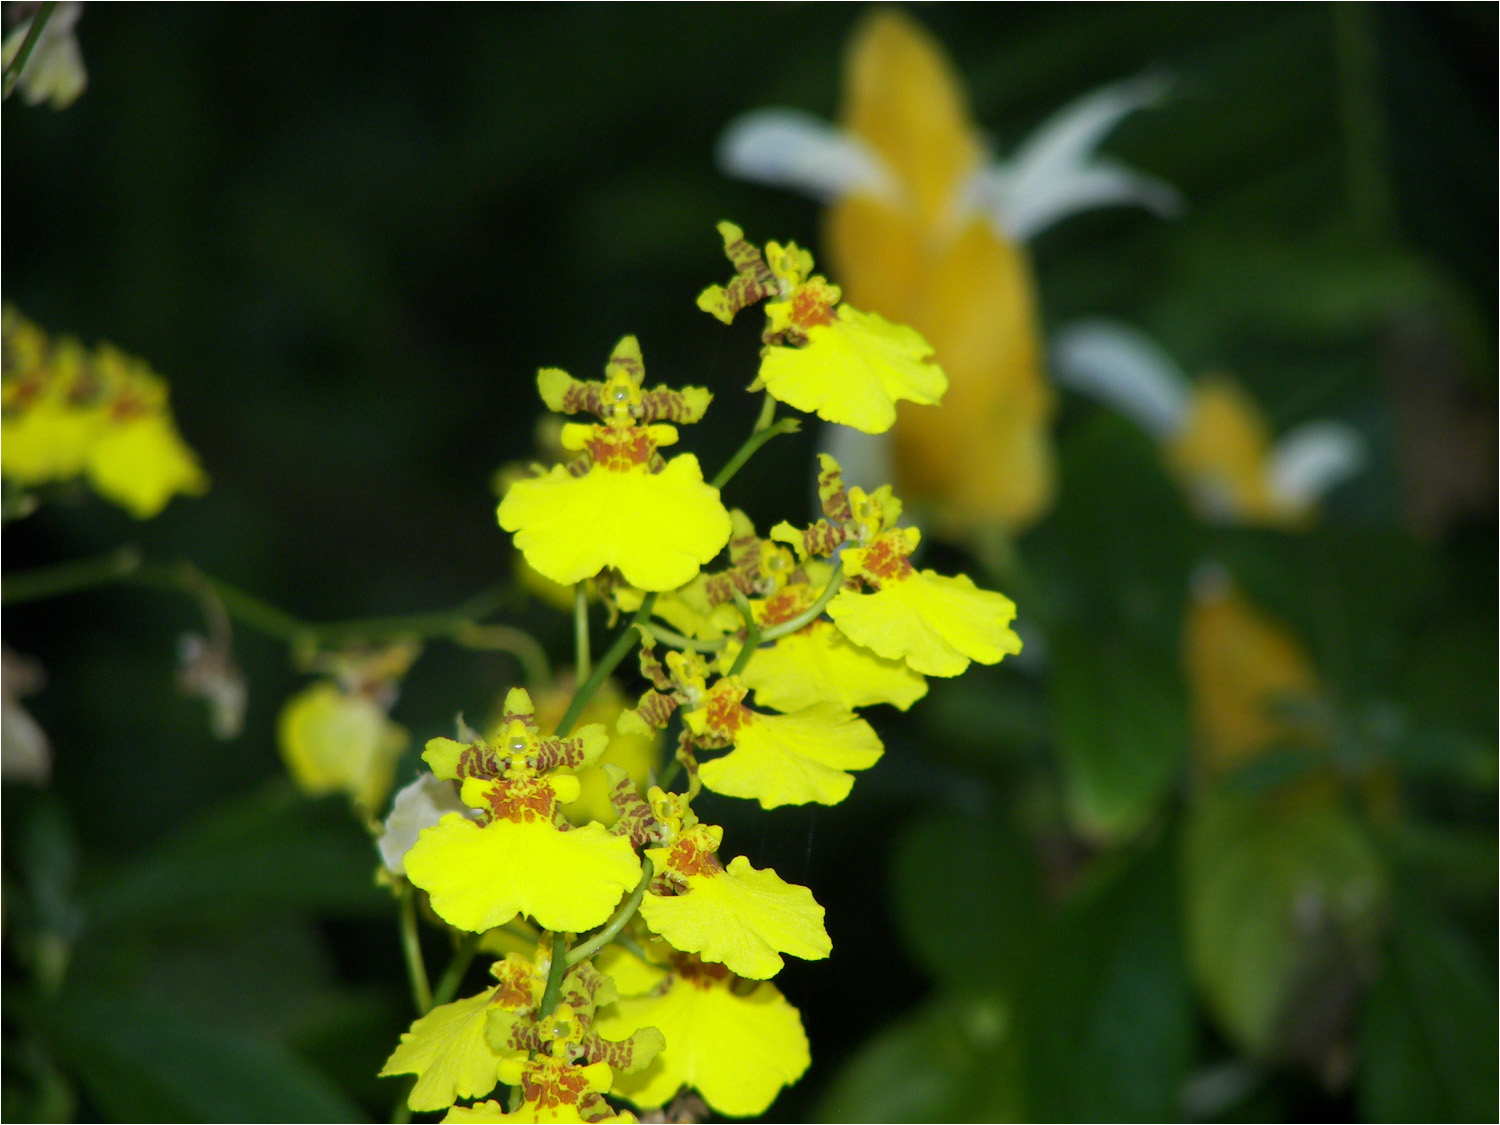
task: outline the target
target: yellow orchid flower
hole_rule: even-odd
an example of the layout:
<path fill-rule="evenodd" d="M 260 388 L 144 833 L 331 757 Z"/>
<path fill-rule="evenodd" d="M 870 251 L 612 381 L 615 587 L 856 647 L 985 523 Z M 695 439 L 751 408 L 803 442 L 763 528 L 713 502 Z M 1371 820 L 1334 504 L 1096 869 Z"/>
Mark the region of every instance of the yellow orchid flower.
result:
<path fill-rule="evenodd" d="M 1159 345 L 1132 327 L 1108 321 L 1080 321 L 1062 329 L 1054 346 L 1054 365 L 1060 382 L 1108 403 L 1135 421 L 1161 445 L 1164 461 L 1181 482 L 1199 516 L 1209 522 L 1299 528 L 1315 517 L 1321 498 L 1364 466 L 1364 443 L 1353 427 L 1334 421 L 1307 422 L 1274 441 L 1267 421 L 1255 401 L 1228 375 L 1212 373 L 1192 382 Z"/>
<path fill-rule="evenodd" d="M 665 461 L 657 450 L 678 440 L 676 428 L 660 419 L 689 423 L 700 419 L 712 396 L 700 388 L 645 390 L 640 346 L 632 335 L 621 339 L 607 365 L 605 382 L 579 382 L 557 368 L 542 369 L 537 382 L 548 408 L 565 413 L 590 412 L 601 420 L 597 425 L 565 425 L 561 444 L 581 456 L 544 474 L 512 483 L 497 511 L 502 529 L 515 533 L 515 544 L 541 576 L 566 586 L 593 577 L 606 567 L 616 567 L 630 584 L 646 591 L 671 590 L 688 582 L 728 541 L 732 527 L 717 490 L 704 482 L 697 458 L 689 453 Z"/>
<path fill-rule="evenodd" d="M 620 1034 L 632 1027 L 647 1024 L 661 1028 L 668 1044 L 649 1067 L 635 1074 L 617 1077 L 612 1091 L 644 1108 L 662 1107 L 685 1086 L 694 1088 L 717 1113 L 733 1117 L 758 1116 L 767 1110 L 782 1088 L 797 1081 L 810 1065 L 808 1041 L 798 1012 L 769 981 L 743 982 L 721 965 L 703 962 L 699 957 L 676 954 L 666 977 L 602 1010 L 597 1021 L 602 1034 Z M 631 955 L 622 955 L 632 961 L 654 969 Z"/>
<path fill-rule="evenodd" d="M 396 764 L 410 740 L 406 729 L 388 718 L 385 706 L 365 692 L 346 690 L 338 684 L 326 681 L 308 687 L 287 701 L 278 719 L 278 745 L 297 788 L 312 796 L 342 791 L 370 812 L 381 808 L 393 784 Z"/>
<path fill-rule="evenodd" d="M 491 1010 L 515 1012 L 534 1011 L 542 997 L 546 981 L 545 965 L 540 968 L 527 958 L 514 953 L 492 965 L 490 971 L 498 983 L 475 996 L 441 1005 L 415 1021 L 379 1073 L 382 1077 L 410 1073 L 418 1076 L 406 1102 L 412 1110 L 420 1112 L 436 1111 L 452 1105 L 456 1099 L 485 1096 L 498 1083 L 501 1054 L 492 1048 L 487 1032 Z"/>
<path fill-rule="evenodd" d="M 812 256 L 794 244 L 767 243 L 765 254 L 745 240 L 741 228 L 723 221 L 717 225 L 737 275 L 728 286 L 711 286 L 698 297 L 698 307 L 727 324 L 746 306 L 765 299 L 766 327 L 758 381 L 773 398 L 799 409 L 868 434 L 884 433 L 894 424 L 898 399 L 926 405 L 938 404 L 948 386 L 941 368 L 926 361 L 933 350 L 916 331 L 843 304 L 840 289 L 812 272 Z"/>
<path fill-rule="evenodd" d="M 762 981 L 775 975 L 783 966 L 782 952 L 806 959 L 822 959 L 831 953 L 831 943 L 823 924 L 824 910 L 805 887 L 785 883 L 774 871 L 754 869 L 743 855 L 723 866 L 716 854 L 722 841 L 722 828 L 699 823 L 678 797 L 653 787 L 650 795 L 659 845 L 646 851 L 660 877 L 642 899 L 639 915 L 653 931 L 674 948 L 723 965 L 738 976 Z"/>
<path fill-rule="evenodd" d="M 870 16 L 856 33 L 847 54 L 842 131 L 794 110 L 755 110 L 730 125 L 720 143 L 719 161 L 729 175 L 801 190 L 829 203 L 825 226 L 830 260 L 850 302 L 915 328 L 930 344 L 950 383 L 940 410 L 901 410 L 892 433 L 894 474 L 905 496 L 938 508 L 948 530 L 963 534 L 996 524 L 1015 533 L 1033 522 L 1050 506 L 1055 474 L 1049 428 L 1055 398 L 1044 377 L 1032 277 L 1022 243 L 1068 214 L 1100 205 L 1137 204 L 1168 214 L 1179 205 L 1175 191 L 1161 182 L 1095 156 L 1096 147 L 1121 117 L 1160 98 L 1164 84 L 1149 78 L 1106 87 L 1058 113 L 1007 161 L 990 161 L 950 62 L 939 44 L 906 14 L 889 8 Z M 872 460 L 869 481 L 891 478 L 885 453 L 855 454 L 864 443 L 839 435 L 833 447 L 842 459 Z"/>
<path fill-rule="evenodd" d="M 104 344 L 89 354 L 75 341 L 63 339 L 51 345 L 43 332 L 10 307 L 3 313 L 3 390 L 0 394 L 0 474 L 24 488 L 86 476 L 95 491 L 142 519 L 157 515 L 175 494 L 198 495 L 206 491 L 209 483 L 192 451 L 183 441 L 169 412 L 167 384 L 144 363 Z"/>
<path fill-rule="evenodd" d="M 638 1118 L 628 1112 L 616 1114 L 600 1095 L 609 1089 L 612 1078 L 609 1064 L 601 1063 L 584 1066 L 572 1065 L 545 1055 L 532 1059 L 508 1059 L 501 1062 L 501 1078 L 509 1085 L 520 1086 L 523 1097 L 521 1106 L 514 1112 L 506 1111 L 495 1101 L 480 1102 L 471 1107 L 454 1107 L 442 1120 L 446 1122 L 473 1123 L 511 1122 L 592 1123 L 637 1122 Z"/>
<path fill-rule="evenodd" d="M 1010 627 L 1017 608 L 1003 594 L 978 588 L 966 575 L 946 576 L 930 570 L 917 570 L 909 560 L 921 537 L 918 528 L 894 526 L 902 507 L 887 485 L 870 494 L 857 487 L 845 489 L 841 467 L 831 455 L 820 454 L 819 491 L 826 518 L 801 532 L 784 521 L 771 530 L 774 539 L 793 544 L 802 555 L 840 555 L 844 574 L 869 589 L 846 586 L 828 603 L 828 616 L 850 640 L 884 658 L 904 661 L 916 674 L 956 677 L 973 661 L 992 664 L 1021 650 L 1021 640 Z"/>
<path fill-rule="evenodd" d="M 423 755 L 437 777 L 461 781 L 460 798 L 480 814 L 476 819 L 452 812 L 422 831 L 402 861 L 411 883 L 429 892 L 433 910 L 452 926 L 480 933 L 510 921 L 518 913 L 529 915 L 545 930 L 579 932 L 603 923 L 624 894 L 641 880 L 641 866 L 630 841 L 594 823 L 574 828 L 559 809 L 580 797 L 579 777 L 561 770 L 580 770 L 596 764 L 608 741 L 601 726 L 592 725 L 570 739 L 540 735 L 529 694 L 514 688 L 506 700 L 507 720 L 503 736 L 494 745 L 482 740 L 466 745 L 447 739 L 432 739 Z M 555 876 L 560 870 L 570 874 L 564 881 Z"/>

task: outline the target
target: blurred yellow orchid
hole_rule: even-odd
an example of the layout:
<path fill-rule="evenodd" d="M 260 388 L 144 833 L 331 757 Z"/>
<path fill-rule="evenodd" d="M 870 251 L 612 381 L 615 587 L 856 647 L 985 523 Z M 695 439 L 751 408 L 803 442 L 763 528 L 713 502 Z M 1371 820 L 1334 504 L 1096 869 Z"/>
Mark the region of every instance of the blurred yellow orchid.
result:
<path fill-rule="evenodd" d="M 1137 422 L 1160 443 L 1166 463 L 1183 484 L 1198 515 L 1206 521 L 1297 528 L 1312 520 L 1322 497 L 1364 466 L 1364 441 L 1352 427 L 1336 421 L 1305 422 L 1274 442 L 1267 422 L 1254 400 L 1229 376 L 1214 372 L 1192 382 L 1159 346 L 1134 328 L 1108 321 L 1082 321 L 1064 327 L 1055 342 L 1051 361 L 1059 382 L 1104 401 Z"/>
<path fill-rule="evenodd" d="M 1070 213 L 1099 205 L 1135 203 L 1168 214 L 1179 200 L 1170 186 L 1094 156 L 1098 143 L 1124 115 L 1159 98 L 1164 83 L 1150 78 L 1112 85 L 1080 100 L 1046 123 L 1008 162 L 991 160 L 965 106 L 963 93 L 941 46 L 914 21 L 899 11 L 880 10 L 855 33 L 847 58 L 842 131 L 796 110 L 756 110 L 731 123 L 720 142 L 719 163 L 730 175 L 800 190 L 827 202 L 827 251 L 849 301 L 920 331 L 949 378 L 948 394 L 939 410 L 901 409 L 893 433 L 894 474 L 881 440 L 838 433 L 833 450 L 858 484 L 896 478 L 899 489 L 915 503 L 934 505 L 946 531 L 962 534 L 997 525 L 1014 533 L 1046 511 L 1054 488 L 1053 454 L 1048 429 L 1055 399 L 1044 376 L 1030 266 L 1021 243 Z"/>

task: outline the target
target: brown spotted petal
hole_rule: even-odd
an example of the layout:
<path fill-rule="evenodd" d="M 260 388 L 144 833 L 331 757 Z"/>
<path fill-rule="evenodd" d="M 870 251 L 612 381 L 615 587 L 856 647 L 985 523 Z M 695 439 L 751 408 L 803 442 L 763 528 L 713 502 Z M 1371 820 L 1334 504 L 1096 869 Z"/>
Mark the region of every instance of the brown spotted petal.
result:
<path fill-rule="evenodd" d="M 654 841 L 660 826 L 647 803 L 638 793 L 633 782 L 624 769 L 611 764 L 605 764 L 603 768 L 610 783 L 609 801 L 617 817 L 615 824 L 609 829 L 612 834 L 626 836 L 637 850 Z"/>

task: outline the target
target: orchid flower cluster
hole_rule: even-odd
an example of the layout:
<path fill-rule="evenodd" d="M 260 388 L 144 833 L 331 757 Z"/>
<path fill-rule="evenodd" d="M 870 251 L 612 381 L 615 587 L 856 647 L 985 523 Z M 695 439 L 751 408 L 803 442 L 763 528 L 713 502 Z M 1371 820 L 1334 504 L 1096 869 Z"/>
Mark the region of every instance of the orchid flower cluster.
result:
<path fill-rule="evenodd" d="M 762 535 L 743 512 L 725 509 L 718 489 L 764 441 L 797 425 L 774 417 L 778 402 L 875 434 L 892 426 L 897 400 L 938 404 L 947 382 L 918 333 L 850 307 L 797 245 L 755 247 L 729 222 L 719 226 L 735 277 L 702 293 L 698 306 L 726 323 L 760 303 L 765 315 L 759 376 L 750 388 L 767 395 L 753 436 L 710 483 L 694 455 L 663 453 L 711 404 L 706 388 L 647 387 L 640 346 L 630 335 L 616 345 L 601 381 L 581 381 L 554 367 L 539 372 L 538 391 L 551 411 L 595 419 L 565 424 L 560 442 L 575 458 L 510 484 L 497 515 L 531 569 L 577 591 L 581 686 L 557 724 L 545 723 L 526 689 L 511 689 L 493 737 L 433 738 L 422 755 L 429 771 L 399 794 L 380 846 L 394 878 L 423 893 L 438 918 L 497 956 L 482 992 L 430 1008 L 404 1034 L 381 1074 L 416 1076 L 406 1104 L 457 1121 L 636 1121 L 606 1097 L 649 1111 L 760 1115 L 811 1061 L 799 1013 L 772 983 L 786 957 L 825 959 L 833 948 L 814 894 L 729 849 L 723 828 L 701 820 L 693 804 L 703 789 L 770 807 L 840 803 L 884 751 L 875 731 L 855 709 L 885 703 L 904 710 L 927 692 L 926 676 L 949 677 L 1020 651 L 1009 598 L 914 564 L 921 532 L 901 523 L 902 506 L 890 489 L 847 488 L 834 458 L 820 457 L 820 518 L 805 527 L 784 520 Z M 613 723 L 578 724 L 597 689 L 635 643 L 648 688 Z M 677 729 L 675 758 L 643 785 L 605 758 L 613 741 L 661 734 Z M 631 620 L 607 655 L 586 672 L 589 591 Z M 581 790 L 602 775 L 610 801 L 605 820 L 578 814 Z"/>
<path fill-rule="evenodd" d="M 142 519 L 156 516 L 176 494 L 200 495 L 210 484 L 192 450 L 182 440 L 169 407 L 167 383 L 141 361 L 106 343 L 90 350 L 68 337 L 53 339 L 9 305 L 3 311 L 3 386 L 0 390 L 0 474 L 27 499 L 23 509 L 35 507 L 34 490 L 85 479 L 94 491 Z"/>

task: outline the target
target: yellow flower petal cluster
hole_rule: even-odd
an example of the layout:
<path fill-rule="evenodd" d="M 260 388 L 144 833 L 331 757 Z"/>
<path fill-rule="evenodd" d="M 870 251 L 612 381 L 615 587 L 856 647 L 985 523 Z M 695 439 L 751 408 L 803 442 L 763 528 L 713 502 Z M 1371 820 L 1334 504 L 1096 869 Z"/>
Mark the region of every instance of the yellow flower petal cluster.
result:
<path fill-rule="evenodd" d="M 893 526 L 902 508 L 886 486 L 869 495 L 859 488 L 845 489 L 838 461 L 826 454 L 820 456 L 820 494 L 826 519 L 800 532 L 785 522 L 773 529 L 773 537 L 794 544 L 803 555 L 840 555 L 845 574 L 865 586 L 865 591 L 845 586 L 828 604 L 828 616 L 850 640 L 884 658 L 903 661 L 914 671 L 925 675 L 954 676 L 964 672 L 972 661 L 991 664 L 1020 651 L 1021 642 L 1010 626 L 1016 611 L 1013 601 L 998 593 L 980 589 L 966 575 L 946 576 L 930 570 L 917 570 L 909 560 L 921 537 L 917 528 Z"/>
<path fill-rule="evenodd" d="M 550 580 L 568 585 L 590 578 L 609 566 L 618 569 L 630 584 L 646 591 L 671 590 L 689 581 L 727 542 L 732 527 L 717 490 L 705 483 L 697 459 L 689 453 L 665 462 L 657 450 L 678 440 L 675 427 L 657 421 L 693 422 L 701 417 L 710 397 L 699 388 L 645 390 L 640 350 L 634 336 L 622 338 L 607 364 L 605 382 L 578 382 L 557 369 L 543 369 L 538 385 L 550 408 L 568 413 L 591 412 L 601 419 L 599 425 L 566 425 L 562 445 L 581 456 L 540 476 L 512 483 L 497 511 L 499 524 L 512 533 L 529 566 Z"/>
<path fill-rule="evenodd" d="M 606 1035 L 646 1023 L 661 1029 L 669 1044 L 649 1067 L 635 1074 L 617 1078 L 613 1091 L 644 1108 L 663 1106 L 684 1086 L 694 1087 L 715 1112 L 736 1118 L 764 1114 L 783 1087 L 797 1081 L 811 1064 L 808 1043 L 798 1012 L 768 980 L 746 987 L 726 969 L 691 956 L 674 956 L 667 980 L 624 998 L 601 1014 L 598 1025 Z"/>
<path fill-rule="evenodd" d="M 74 341 L 63 339 L 52 345 L 42 331 L 8 306 L 3 315 L 3 382 L 0 386 L 0 475 L 25 489 L 85 476 L 94 490 L 140 518 L 155 516 L 175 494 L 199 495 L 208 489 L 208 479 L 179 435 L 169 410 L 166 384 L 144 364 L 105 344 L 90 354 Z"/>
<path fill-rule="evenodd" d="M 773 870 L 757 870 L 741 855 L 724 868 L 715 856 L 722 838 L 722 828 L 694 824 L 668 845 L 646 851 L 674 893 L 647 892 L 640 907 L 641 916 L 650 927 L 677 950 L 699 954 L 704 960 L 721 963 L 734 973 L 752 980 L 772 977 L 783 967 L 782 951 L 804 959 L 821 959 L 831 953 L 831 944 L 823 925 L 823 911 L 806 887 L 785 883 Z"/>
<path fill-rule="evenodd" d="M 492 1049 L 487 1034 L 492 1010 L 534 1010 L 541 998 L 546 978 L 529 959 L 513 954 L 490 968 L 499 984 L 475 996 L 441 1005 L 414 1022 L 380 1072 L 381 1077 L 412 1073 L 418 1077 L 407 1099 L 410 1109 L 420 1112 L 436 1111 L 452 1105 L 457 1098 L 473 1098 L 489 1093 L 499 1080 L 500 1055 Z"/>
<path fill-rule="evenodd" d="M 323 681 L 304 689 L 287 702 L 278 719 L 278 744 L 292 778 L 302 791 L 314 796 L 343 791 L 366 810 L 381 809 L 394 782 L 396 764 L 410 740 L 407 730 L 389 719 L 384 708 L 366 693 L 346 690 L 334 682 Z"/>
<path fill-rule="evenodd" d="M 451 925 L 478 933 L 503 924 L 519 913 L 532 916 L 543 929 L 578 932 L 603 923 L 626 892 L 641 879 L 640 863 L 628 838 L 610 834 L 597 822 L 574 828 L 558 808 L 578 798 L 581 788 L 577 776 L 556 771 L 593 765 L 608 741 L 597 724 L 573 739 L 542 738 L 536 725 L 530 696 L 517 688 L 508 697 L 505 733 L 494 746 L 481 740 L 467 746 L 445 739 L 432 739 L 424 756 L 439 777 L 462 779 L 461 799 L 481 814 L 476 820 L 452 812 L 421 833 L 403 861 L 408 878 L 430 894 L 433 909 Z"/>
<path fill-rule="evenodd" d="M 833 703 L 847 711 L 886 702 L 903 711 L 927 693 L 926 679 L 903 661 L 883 657 L 851 641 L 840 629 L 820 615 L 796 632 L 780 637 L 773 645 L 757 648 L 739 675 L 743 683 L 754 691 L 756 704 L 791 713 L 822 703 Z M 810 609 L 828 574 L 827 566 L 820 568 L 819 581 L 788 586 L 754 605 L 756 619 L 764 628 L 787 621 Z M 740 649 L 734 642 L 725 648 L 724 667 L 731 666 Z"/>
<path fill-rule="evenodd" d="M 794 245 L 767 244 L 765 254 L 745 240 L 741 228 L 723 221 L 718 227 L 738 276 L 729 286 L 712 286 L 699 296 L 699 307 L 727 324 L 746 305 L 765 298 L 767 325 L 759 379 L 772 397 L 805 412 L 870 433 L 883 433 L 894 425 L 898 399 L 931 405 L 940 401 L 949 384 L 941 368 L 927 361 L 933 350 L 917 331 L 841 304 L 841 290 L 811 272 L 812 256 Z"/>
<path fill-rule="evenodd" d="M 443 1118 L 444 1122 L 478 1123 L 501 1122 L 592 1123 L 637 1122 L 636 1115 L 627 1112 L 616 1115 L 600 1095 L 609 1089 L 612 1078 L 610 1067 L 604 1063 L 581 1066 L 570 1065 L 545 1055 L 529 1060 L 515 1058 L 501 1063 L 501 1078 L 509 1085 L 519 1086 L 523 1092 L 523 1102 L 515 1112 L 507 1112 L 495 1101 L 480 1102 L 472 1107 L 455 1107 Z"/>
<path fill-rule="evenodd" d="M 701 706 L 684 715 L 688 728 L 708 746 L 732 746 L 730 753 L 699 765 L 699 775 L 706 788 L 726 795 L 757 799 L 763 808 L 810 803 L 837 804 L 846 798 L 855 780 L 847 771 L 867 769 L 882 757 L 883 747 L 870 725 L 835 704 L 819 703 L 790 714 L 763 714 L 742 705 L 746 690 L 735 676 L 718 679 Z"/>

